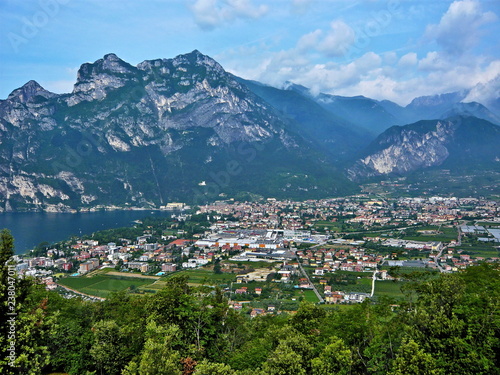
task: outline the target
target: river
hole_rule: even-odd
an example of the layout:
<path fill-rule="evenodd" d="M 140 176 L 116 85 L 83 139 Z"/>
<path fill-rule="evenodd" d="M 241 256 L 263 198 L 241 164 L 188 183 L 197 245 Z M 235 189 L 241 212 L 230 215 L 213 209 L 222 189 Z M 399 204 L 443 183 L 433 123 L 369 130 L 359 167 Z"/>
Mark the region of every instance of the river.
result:
<path fill-rule="evenodd" d="M 20 254 L 24 253 L 42 242 L 52 243 L 67 239 L 71 236 L 89 234 L 99 230 L 128 226 L 132 226 L 134 220 L 142 219 L 147 216 L 166 217 L 170 216 L 172 212 L 162 211 L 148 211 L 128 210 L 126 211 L 107 211 L 76 213 L 56 213 L 34 212 L 4 213 L 0 213 L 0 229 L 6 228 L 10 230 L 14 237 L 15 241 L 15 253 Z"/>

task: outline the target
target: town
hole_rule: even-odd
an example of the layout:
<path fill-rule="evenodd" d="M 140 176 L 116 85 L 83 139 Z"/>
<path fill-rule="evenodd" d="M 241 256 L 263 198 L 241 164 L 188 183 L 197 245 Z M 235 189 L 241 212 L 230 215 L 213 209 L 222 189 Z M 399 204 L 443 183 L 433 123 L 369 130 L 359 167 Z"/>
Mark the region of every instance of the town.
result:
<path fill-rule="evenodd" d="M 182 204 L 172 204 L 176 209 L 170 219 L 156 222 L 138 221 L 129 229 L 107 234 L 113 241 L 105 242 L 107 237 L 99 238 L 99 233 L 58 243 L 17 258 L 17 269 L 20 274 L 38 277 L 49 289 L 59 290 L 68 295 L 82 295 L 88 298 L 104 298 L 111 291 L 92 284 L 107 276 L 132 293 L 151 293 L 161 288 L 163 280 L 173 274 L 186 273 L 192 284 L 219 286 L 228 294 L 230 306 L 238 311 L 247 308 L 251 316 L 295 308 L 302 299 L 324 304 L 349 304 L 362 302 L 367 298 L 375 299 L 383 295 L 395 297 L 402 295 L 399 289 L 409 272 L 455 272 L 481 262 L 498 262 L 500 245 L 500 205 L 495 201 L 477 198 L 434 197 L 389 199 L 362 194 L 349 197 L 298 202 L 269 199 L 256 202 L 217 201 L 212 204 L 188 209 Z"/>

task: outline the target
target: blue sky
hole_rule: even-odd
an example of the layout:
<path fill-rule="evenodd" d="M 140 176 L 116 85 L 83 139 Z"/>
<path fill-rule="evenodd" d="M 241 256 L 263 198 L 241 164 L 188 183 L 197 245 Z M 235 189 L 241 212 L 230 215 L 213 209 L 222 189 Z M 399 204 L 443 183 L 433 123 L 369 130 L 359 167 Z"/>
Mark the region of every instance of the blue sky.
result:
<path fill-rule="evenodd" d="M 309 87 L 314 91 L 348 96 L 363 95 L 377 99 L 389 99 L 405 106 L 414 97 L 468 89 L 472 89 L 468 99 L 483 101 L 500 97 L 500 0 L 421 1 L 399 0 L 147 0 L 0 0 L 0 99 L 6 98 L 11 91 L 34 79 L 47 89 L 58 93 L 71 92 L 80 65 L 85 62 L 92 62 L 111 52 L 133 65 L 149 59 L 170 58 L 197 49 L 215 59 L 227 70 L 239 76 L 278 86 L 290 81 Z"/>

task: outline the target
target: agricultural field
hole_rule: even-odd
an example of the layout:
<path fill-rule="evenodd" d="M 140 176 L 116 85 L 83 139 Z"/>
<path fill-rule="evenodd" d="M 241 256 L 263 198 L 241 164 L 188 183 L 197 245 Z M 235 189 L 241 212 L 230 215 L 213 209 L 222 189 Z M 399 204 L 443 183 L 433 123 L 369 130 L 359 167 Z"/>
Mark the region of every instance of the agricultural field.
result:
<path fill-rule="evenodd" d="M 448 242 L 457 239 L 458 234 L 457 229 L 453 227 L 435 226 L 427 226 L 423 227 L 418 227 L 416 235 L 410 235 L 404 236 L 401 238 L 405 240 L 431 242 L 429 241 Z M 436 232 L 435 234 L 431 234 L 423 233 L 425 231 L 432 232 Z"/>
<path fill-rule="evenodd" d="M 313 290 L 302 290 L 298 289 L 294 291 L 294 296 L 298 299 L 301 297 L 305 298 L 303 299 L 310 302 L 315 303 L 319 302 L 319 301 L 316 295 Z"/>
<path fill-rule="evenodd" d="M 489 258 L 498 257 L 500 256 L 499 243 L 473 243 L 475 244 L 467 243 L 461 243 L 463 244 L 455 249 L 458 250 L 463 250 L 463 254 L 468 254 L 475 258 L 478 257 Z"/>
<path fill-rule="evenodd" d="M 382 281 L 375 281 L 375 288 L 374 297 L 379 297 L 384 296 L 394 298 L 403 298 L 403 293 L 401 292 L 401 288 L 405 283 L 405 282 L 398 281 L 384 280 Z"/>

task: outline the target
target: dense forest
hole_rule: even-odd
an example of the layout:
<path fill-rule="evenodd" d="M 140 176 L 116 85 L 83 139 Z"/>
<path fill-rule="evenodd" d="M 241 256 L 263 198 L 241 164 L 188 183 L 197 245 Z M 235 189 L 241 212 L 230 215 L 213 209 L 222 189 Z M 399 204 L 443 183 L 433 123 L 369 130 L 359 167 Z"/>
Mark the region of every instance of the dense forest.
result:
<path fill-rule="evenodd" d="M 472 267 L 460 273 L 415 278 L 404 287 L 405 300 L 379 300 L 376 304 L 368 300 L 361 304 L 349 306 L 324 306 L 303 302 L 295 314 L 268 315 L 252 318 L 230 309 L 223 291 L 209 287 L 191 287 L 185 277 L 172 277 L 165 288 L 153 295 L 137 296 L 120 291 L 103 302 L 87 302 L 78 298 L 66 299 L 29 279 L 16 277 L 10 262 L 13 252 L 13 238 L 5 229 L 0 235 L 0 306 L 2 317 L 0 324 L 0 374 L 49 374 L 54 372 L 74 374 L 138 375 L 183 374 L 296 374 L 500 374 L 500 271 L 498 265 L 483 265 Z"/>

